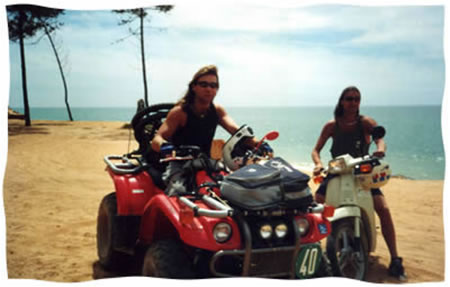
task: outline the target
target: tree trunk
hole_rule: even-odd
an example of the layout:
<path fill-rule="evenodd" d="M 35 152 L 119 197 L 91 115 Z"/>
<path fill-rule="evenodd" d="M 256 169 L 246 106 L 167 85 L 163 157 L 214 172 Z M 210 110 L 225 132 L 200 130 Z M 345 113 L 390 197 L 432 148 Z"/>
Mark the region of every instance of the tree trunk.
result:
<path fill-rule="evenodd" d="M 22 30 L 20 33 L 20 47 L 22 78 L 22 84 L 24 103 L 24 107 L 25 125 L 27 126 L 31 126 L 30 112 L 29 107 L 28 98 L 27 87 L 26 72 L 25 55 L 24 42 L 23 37 L 24 39 L 24 34 Z M 24 17 L 25 17 L 22 10 L 20 13 L 19 20 L 20 21 L 19 26 L 23 28 Z"/>
<path fill-rule="evenodd" d="M 149 106 L 148 97 L 147 79 L 146 74 L 145 56 L 144 39 L 144 28 L 143 24 L 144 16 L 144 9 L 140 7 L 140 32 L 141 48 L 141 52 L 142 68 L 143 72 L 144 92 L 144 97 L 146 106 Z"/>
<path fill-rule="evenodd" d="M 46 25 L 44 23 L 44 26 L 45 32 L 49 40 L 54 53 L 56 58 L 60 73 L 63 82 L 65 97 L 65 102 L 69 117 L 70 121 L 73 121 L 73 119 L 68 101 L 68 91 L 66 82 L 65 78 L 60 59 L 59 58 L 56 48 L 54 44 L 51 36 L 48 30 Z"/>

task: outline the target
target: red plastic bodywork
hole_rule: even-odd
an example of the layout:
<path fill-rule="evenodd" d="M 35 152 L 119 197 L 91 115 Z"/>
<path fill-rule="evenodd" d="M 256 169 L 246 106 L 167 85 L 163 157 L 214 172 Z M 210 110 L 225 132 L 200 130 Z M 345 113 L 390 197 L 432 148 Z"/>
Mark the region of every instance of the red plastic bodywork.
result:
<path fill-rule="evenodd" d="M 306 218 L 309 222 L 310 226 L 309 231 L 306 235 L 301 238 L 301 243 L 305 244 L 308 243 L 312 243 L 317 242 L 327 237 L 331 232 L 331 224 L 329 220 L 321 213 L 307 213 L 307 214 L 300 216 Z M 327 232 L 328 233 L 324 234 L 320 233 L 319 223 L 320 224 L 325 224 Z"/>
<path fill-rule="evenodd" d="M 220 222 L 226 222 L 230 224 L 233 230 L 238 230 L 238 226 L 230 217 L 224 218 L 216 218 L 201 216 L 197 217 L 186 215 L 186 212 L 181 212 L 179 209 L 186 206 L 179 202 L 177 197 L 169 197 L 160 189 L 154 185 L 151 177 L 145 171 L 135 175 L 130 174 L 122 175 L 116 174 L 108 168 L 107 169 L 114 182 L 117 196 L 118 214 L 123 216 L 130 215 L 140 215 L 141 219 L 139 235 L 139 240 L 143 243 L 148 244 L 158 239 L 179 236 L 182 241 L 191 246 L 213 251 L 225 249 L 237 249 L 241 247 L 241 238 L 239 232 L 234 232 L 229 240 L 224 244 L 217 243 L 213 236 L 213 232 L 214 226 Z M 214 181 L 203 171 L 197 172 L 197 184 Z M 209 209 L 209 207 L 200 201 L 195 202 L 200 208 Z M 204 188 L 200 190 L 200 194 L 207 194 Z M 215 189 L 215 193 L 219 193 L 219 189 Z"/>
<path fill-rule="evenodd" d="M 154 185 L 151 176 L 146 172 L 142 172 L 138 174 L 115 174 L 111 169 L 107 168 L 107 170 L 112 178 L 115 186 L 118 209 L 118 215 L 141 215 L 144 213 L 144 209 L 150 199 L 156 195 L 163 194 L 163 191 Z"/>
<path fill-rule="evenodd" d="M 188 245 L 211 251 L 242 249 L 243 245 L 237 224 L 230 217 L 222 218 L 217 218 L 202 216 L 195 217 L 190 209 L 180 202 L 177 197 L 169 197 L 160 189 L 154 185 L 152 179 L 146 171 L 138 174 L 118 175 L 108 168 L 107 169 L 114 182 L 116 190 L 118 209 L 118 215 L 124 216 L 131 215 L 141 216 L 139 236 L 139 241 L 145 244 L 149 244 L 156 240 L 174 237 L 178 237 Z M 306 217 L 310 224 L 310 232 L 301 239 L 302 243 L 318 242 L 329 234 L 320 234 L 318 224 L 326 224 L 327 230 L 331 232 L 331 223 L 321 214 L 308 214 L 296 217 Z M 230 240 L 223 244 L 217 243 L 213 236 L 214 226 L 220 222 L 226 222 L 230 224 L 233 231 Z M 196 178 L 197 184 L 214 181 L 203 171 L 198 171 Z M 194 202 L 201 208 L 208 209 L 209 207 L 200 201 Z M 207 193 L 206 188 L 202 188 L 199 192 L 203 195 Z M 220 196 L 220 190 L 214 187 L 213 191 Z"/>

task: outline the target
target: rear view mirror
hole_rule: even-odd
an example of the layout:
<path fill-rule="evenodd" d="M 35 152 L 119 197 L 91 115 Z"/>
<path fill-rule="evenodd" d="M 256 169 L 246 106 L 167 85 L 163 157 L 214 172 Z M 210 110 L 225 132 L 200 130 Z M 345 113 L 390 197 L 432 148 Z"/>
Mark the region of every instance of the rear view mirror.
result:
<path fill-rule="evenodd" d="M 266 134 L 264 138 L 270 141 L 274 140 L 278 138 L 279 134 L 277 131 L 271 131 L 273 132 L 268 132 L 270 133 Z"/>
<path fill-rule="evenodd" d="M 385 128 L 381 126 L 378 126 L 374 127 L 371 133 L 373 140 L 377 140 L 383 138 L 385 136 L 386 132 Z"/>

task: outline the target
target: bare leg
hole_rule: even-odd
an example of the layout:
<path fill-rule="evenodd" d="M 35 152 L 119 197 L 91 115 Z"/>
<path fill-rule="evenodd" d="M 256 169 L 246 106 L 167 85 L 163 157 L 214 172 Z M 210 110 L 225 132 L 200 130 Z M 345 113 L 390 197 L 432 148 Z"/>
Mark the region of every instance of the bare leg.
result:
<path fill-rule="evenodd" d="M 315 201 L 318 203 L 324 203 L 325 201 L 325 197 L 323 195 L 316 193 L 315 196 Z"/>
<path fill-rule="evenodd" d="M 392 259 L 398 257 L 396 242 L 396 237 L 395 230 L 391 214 L 389 208 L 385 199 L 383 195 L 375 195 L 373 197 L 375 210 L 379 217 L 381 225 L 382 233 L 385 240 Z"/>

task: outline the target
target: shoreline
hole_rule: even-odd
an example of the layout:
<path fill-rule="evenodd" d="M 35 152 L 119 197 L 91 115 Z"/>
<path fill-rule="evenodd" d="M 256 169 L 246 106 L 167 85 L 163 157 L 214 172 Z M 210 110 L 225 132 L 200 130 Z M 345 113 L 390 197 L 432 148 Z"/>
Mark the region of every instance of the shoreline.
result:
<path fill-rule="evenodd" d="M 73 121 L 65 120 L 32 120 L 31 127 L 27 127 L 33 130 L 33 126 L 40 126 L 44 124 L 52 123 L 56 125 L 75 125 L 78 123 L 92 125 L 104 125 L 109 123 L 114 124 L 122 124 L 121 129 L 125 130 L 128 132 L 132 133 L 131 120 L 129 122 L 116 120 L 110 121 L 94 120 L 77 120 Z M 439 179 L 420 178 L 416 178 L 409 176 L 401 174 L 392 174 L 391 178 L 410 180 L 419 181 L 436 181 L 445 180 L 445 178 Z M 305 173 L 311 175 L 313 167 L 313 163 L 299 164 L 293 162 L 290 164 Z M 24 120 L 20 119 L 10 118 L 9 121 L 15 122 L 14 125 L 18 130 L 22 130 L 19 123 Z M 131 136 L 131 143 L 135 143 L 135 140 L 133 136 Z M 8 126 L 8 135 L 10 135 L 10 129 Z M 23 128 L 26 128 L 24 122 L 23 123 Z M 276 157 L 276 151 L 275 154 Z"/>

